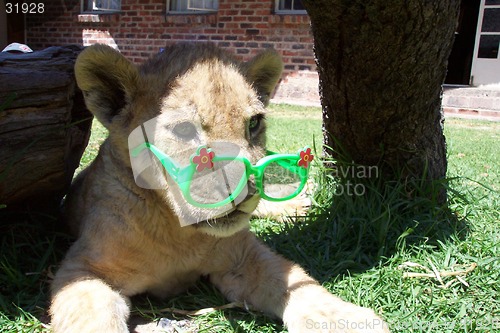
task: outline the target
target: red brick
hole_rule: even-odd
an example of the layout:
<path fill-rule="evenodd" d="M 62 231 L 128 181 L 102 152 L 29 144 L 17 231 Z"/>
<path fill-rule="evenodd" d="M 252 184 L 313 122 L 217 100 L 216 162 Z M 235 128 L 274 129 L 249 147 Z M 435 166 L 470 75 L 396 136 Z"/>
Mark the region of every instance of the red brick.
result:
<path fill-rule="evenodd" d="M 263 20 L 262 16 L 248 16 L 247 19 L 247 21 L 252 22 L 262 22 Z"/>
<path fill-rule="evenodd" d="M 58 1 L 47 3 L 46 8 L 52 16 L 27 16 L 27 26 L 28 44 L 39 49 L 54 45 L 90 43 L 98 42 L 112 44 L 117 44 L 122 53 L 134 62 L 141 62 L 151 55 L 156 54 L 160 47 L 184 40 L 210 40 L 231 51 L 243 59 L 248 59 L 262 48 L 273 47 L 280 52 L 287 67 L 286 73 L 302 68 L 307 70 L 316 68 L 312 49 L 313 40 L 310 30 L 310 21 L 307 15 L 273 15 L 274 0 L 220 0 L 218 13 L 213 14 L 171 15 L 165 14 L 165 0 L 122 0 L 122 14 L 99 15 L 99 22 L 77 22 L 80 11 L 80 1 L 70 2 L 74 7 L 66 8 Z"/>

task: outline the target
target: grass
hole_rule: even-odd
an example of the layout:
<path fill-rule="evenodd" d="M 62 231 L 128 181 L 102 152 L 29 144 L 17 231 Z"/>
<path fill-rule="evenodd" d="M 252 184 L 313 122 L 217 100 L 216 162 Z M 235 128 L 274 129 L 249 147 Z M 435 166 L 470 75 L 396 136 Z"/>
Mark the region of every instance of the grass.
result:
<path fill-rule="evenodd" d="M 322 189 L 315 197 L 315 204 L 309 215 L 293 223 L 280 223 L 270 220 L 253 220 L 252 228 L 262 240 L 277 251 L 302 265 L 328 289 L 346 300 L 375 309 L 390 323 L 393 332 L 498 332 L 500 328 L 500 233 L 498 229 L 500 200 L 499 159 L 498 148 L 500 123 L 448 119 L 445 125 L 448 148 L 449 172 L 449 210 L 438 206 L 430 200 L 407 198 L 405 183 L 387 183 L 381 188 L 375 179 L 358 180 L 364 191 L 364 196 L 340 194 L 339 187 L 344 184 L 336 177 L 328 177 L 318 172 L 314 177 Z M 46 332 L 49 279 L 71 240 L 62 233 L 55 218 L 34 212 L 18 212 L 8 213 L 0 211 L 0 332 Z M 321 110 L 313 108 L 272 106 L 268 119 L 268 148 L 281 152 L 296 151 L 303 146 L 321 143 Z M 140 296 L 134 299 L 134 314 L 153 320 L 163 317 L 187 318 L 174 313 L 157 311 L 166 307 L 195 310 L 226 304 L 224 298 L 209 284 L 202 281 L 187 293 L 168 301 L 159 301 Z M 280 322 L 261 314 L 238 309 L 229 309 L 198 316 L 194 319 L 201 332 L 286 332 Z M 107 132 L 95 122 L 90 145 L 81 162 L 86 165 L 92 159 Z M 434 271 L 442 272 L 441 280 L 431 277 L 416 278 L 405 277 L 405 273 L 428 273 Z M 446 276 L 445 272 L 462 271 L 473 269 L 463 276 Z"/>
<path fill-rule="evenodd" d="M 266 118 L 268 127 L 267 136 L 267 145 L 269 149 L 277 152 L 288 153 L 295 152 L 307 145 L 311 147 L 315 144 L 320 146 L 322 142 L 322 133 L 321 129 L 322 123 L 321 111 L 317 108 L 311 107 L 297 107 L 291 108 L 286 105 L 272 105 L 269 109 L 270 111 Z M 307 118 L 307 122 L 302 120 Z"/>

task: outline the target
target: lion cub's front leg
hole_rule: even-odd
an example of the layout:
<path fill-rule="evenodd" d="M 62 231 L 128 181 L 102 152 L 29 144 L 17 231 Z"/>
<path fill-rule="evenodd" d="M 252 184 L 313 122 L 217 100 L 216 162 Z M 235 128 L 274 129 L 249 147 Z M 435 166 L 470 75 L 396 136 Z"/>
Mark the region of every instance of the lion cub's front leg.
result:
<path fill-rule="evenodd" d="M 72 268 L 73 263 L 66 261 L 59 270 L 52 285 L 52 292 L 53 296 L 50 311 L 52 318 L 51 326 L 55 333 L 93 333 L 97 332 L 116 333 L 124 333 L 128 332 L 127 321 L 129 313 L 128 299 L 113 289 L 103 281 L 89 273 L 82 270 Z"/>
<path fill-rule="evenodd" d="M 305 273 L 303 269 L 273 252 L 261 243 L 250 232 L 242 232 L 221 242 L 220 247 L 216 253 L 223 253 L 225 258 L 215 258 L 215 267 L 224 268 L 210 274 L 211 280 L 230 300 L 243 302 L 259 310 L 273 314 L 283 319 L 290 333 L 347 332 L 389 332 L 388 327 L 372 310 L 361 307 L 345 302 L 331 294 L 316 281 Z"/>

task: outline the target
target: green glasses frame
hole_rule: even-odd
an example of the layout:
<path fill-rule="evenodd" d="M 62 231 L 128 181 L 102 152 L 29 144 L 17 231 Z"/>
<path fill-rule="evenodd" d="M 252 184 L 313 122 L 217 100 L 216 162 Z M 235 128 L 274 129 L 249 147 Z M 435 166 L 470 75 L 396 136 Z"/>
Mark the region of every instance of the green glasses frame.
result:
<path fill-rule="evenodd" d="M 196 153 L 190 156 L 190 165 L 181 168 L 174 160 L 160 150 L 154 145 L 148 142 L 145 142 L 131 150 L 131 156 L 136 157 L 145 149 L 149 150 L 156 156 L 167 172 L 178 185 L 184 197 L 188 203 L 194 206 L 202 208 L 217 208 L 225 205 L 235 200 L 245 187 L 248 180 L 252 174 L 255 178 L 255 183 L 258 193 L 263 199 L 276 202 L 288 200 L 298 195 L 303 189 L 306 184 L 310 167 L 310 163 L 314 157 L 311 153 L 311 149 L 307 146 L 296 154 L 278 154 L 267 150 L 267 156 L 259 160 L 254 166 L 247 158 L 240 156 L 217 156 L 211 149 L 204 146 L 198 147 Z M 220 202 L 212 203 L 200 203 L 193 199 L 190 192 L 191 182 L 196 172 L 200 172 L 206 169 L 212 169 L 214 165 L 213 162 L 221 162 L 223 161 L 238 161 L 244 163 L 246 177 L 242 177 L 236 187 L 228 197 Z M 297 189 L 293 193 L 281 198 L 276 198 L 268 196 L 265 192 L 263 187 L 265 169 L 272 163 L 276 163 L 283 168 L 296 174 L 300 177 L 300 183 Z"/>

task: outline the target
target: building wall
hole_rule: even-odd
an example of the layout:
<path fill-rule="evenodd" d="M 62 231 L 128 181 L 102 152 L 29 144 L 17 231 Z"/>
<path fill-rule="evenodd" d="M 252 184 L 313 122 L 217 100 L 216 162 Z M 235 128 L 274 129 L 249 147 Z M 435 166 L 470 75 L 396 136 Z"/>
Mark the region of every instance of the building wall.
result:
<path fill-rule="evenodd" d="M 7 21 L 6 10 L 5 5 L 3 1 L 0 1 L 0 52 L 6 45 L 7 47 L 7 24 L 6 19 Z"/>
<path fill-rule="evenodd" d="M 27 43 L 33 49 L 42 49 L 53 45 L 76 44 L 90 45 L 96 43 L 106 43 L 118 49 L 127 57 L 138 64 L 166 45 L 181 41 L 210 41 L 230 50 L 243 60 L 247 60 L 261 49 L 273 47 L 282 54 L 285 65 L 285 76 L 298 71 L 316 71 L 313 50 L 313 40 L 310 30 L 310 22 L 307 15 L 274 15 L 274 1 L 242 0 L 220 0 L 218 13 L 209 14 L 189 15 L 166 15 L 166 0 L 122 0 L 122 10 L 120 14 L 94 15 L 80 14 L 80 0 L 68 0 L 66 1 L 47 1 L 44 15 L 30 15 L 27 19 Z"/>

